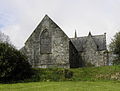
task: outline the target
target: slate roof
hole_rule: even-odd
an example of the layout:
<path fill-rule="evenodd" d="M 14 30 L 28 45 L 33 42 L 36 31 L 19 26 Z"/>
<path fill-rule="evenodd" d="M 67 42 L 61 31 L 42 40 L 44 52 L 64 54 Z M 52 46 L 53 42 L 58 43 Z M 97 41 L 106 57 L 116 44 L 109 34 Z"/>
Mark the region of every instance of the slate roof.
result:
<path fill-rule="evenodd" d="M 91 36 L 93 39 L 98 49 L 98 51 L 107 50 L 106 47 L 106 35 L 104 34 L 105 35 L 100 35 L 92 36 L 91 34 Z M 70 39 L 78 51 L 80 52 L 84 51 L 84 48 L 83 47 L 86 43 L 88 36 L 83 37 L 71 38 Z"/>

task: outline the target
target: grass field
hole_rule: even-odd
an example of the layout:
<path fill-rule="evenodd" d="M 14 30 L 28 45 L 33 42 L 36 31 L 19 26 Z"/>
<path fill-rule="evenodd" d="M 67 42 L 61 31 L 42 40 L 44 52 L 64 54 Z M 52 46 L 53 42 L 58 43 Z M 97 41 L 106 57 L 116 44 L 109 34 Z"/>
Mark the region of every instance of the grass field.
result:
<path fill-rule="evenodd" d="M 22 83 L 10 84 L 0 84 L 0 91 L 120 91 L 120 65 L 118 66 L 113 66 L 95 67 L 90 67 L 75 69 L 67 69 L 68 71 L 67 73 L 66 69 L 55 69 L 57 68 L 49 69 L 36 69 L 38 70 L 38 74 L 39 75 L 35 76 L 36 81 L 39 81 L 37 82 Z M 67 77 L 66 79 L 66 74 L 68 75 L 69 72 L 73 72 L 73 75 L 69 78 Z M 56 82 L 59 81 L 61 82 Z M 30 81 L 32 81 L 31 79 Z M 49 81 L 51 82 L 48 82 Z"/>
<path fill-rule="evenodd" d="M 120 83 L 118 82 L 113 82 L 109 81 L 105 82 L 88 82 L 84 81 L 80 82 L 80 81 L 78 82 L 37 82 L 25 83 L 9 84 L 0 84 L 0 91 L 120 91 Z"/>

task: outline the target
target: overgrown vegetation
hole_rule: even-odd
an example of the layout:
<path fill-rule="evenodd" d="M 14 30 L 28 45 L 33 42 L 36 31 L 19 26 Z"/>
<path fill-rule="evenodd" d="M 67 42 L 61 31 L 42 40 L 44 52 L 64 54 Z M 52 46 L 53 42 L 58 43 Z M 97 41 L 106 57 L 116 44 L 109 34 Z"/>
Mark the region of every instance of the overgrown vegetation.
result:
<path fill-rule="evenodd" d="M 120 65 L 116 66 L 110 66 L 96 67 L 88 67 L 76 69 L 71 69 L 72 72 L 73 70 L 73 74 L 74 74 L 72 78 L 73 81 L 108 81 L 112 80 L 113 82 L 113 80 L 118 81 L 120 80 Z"/>
<path fill-rule="evenodd" d="M 119 81 L 120 79 L 120 67 L 119 65 L 117 66 L 112 66 L 96 67 L 88 67 L 73 69 L 68 69 L 52 68 L 43 69 L 41 68 L 35 69 L 36 71 L 36 75 L 33 76 L 32 81 L 107 81 L 111 80 L 114 81 L 112 80 Z"/>
<path fill-rule="evenodd" d="M 35 69 L 36 72 L 34 73 L 37 73 L 33 76 L 32 81 L 60 81 L 71 80 L 71 79 L 73 76 L 73 72 L 72 71 L 68 69 L 56 68 L 48 68 L 46 69 L 39 68 Z"/>
<path fill-rule="evenodd" d="M 19 51 L 9 44 L 7 43 L 0 43 L 0 82 L 8 83 L 9 82 L 16 82 L 18 81 L 27 79 L 31 77 L 33 73 L 33 71 L 30 64 L 28 62 L 27 57 L 20 53 L 20 51 Z"/>

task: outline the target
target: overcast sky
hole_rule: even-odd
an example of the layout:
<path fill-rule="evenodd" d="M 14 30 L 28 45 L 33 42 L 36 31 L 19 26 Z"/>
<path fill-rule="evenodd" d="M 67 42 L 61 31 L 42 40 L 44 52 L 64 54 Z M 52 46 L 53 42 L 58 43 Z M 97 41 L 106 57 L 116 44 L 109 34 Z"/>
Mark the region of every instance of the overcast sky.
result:
<path fill-rule="evenodd" d="M 6 34 L 9 35 L 12 42 L 17 48 L 21 48 L 24 44 L 24 43 L 45 15 L 46 14 L 54 20 L 62 29 L 69 37 L 74 37 L 74 36 L 75 28 L 78 36 L 87 36 L 90 30 L 93 35 L 97 35 L 104 34 L 106 31 L 107 35 L 107 44 L 109 44 L 111 39 L 115 34 L 116 32 L 120 31 L 120 0 L 0 0 L 0 31 L 1 31 Z"/>

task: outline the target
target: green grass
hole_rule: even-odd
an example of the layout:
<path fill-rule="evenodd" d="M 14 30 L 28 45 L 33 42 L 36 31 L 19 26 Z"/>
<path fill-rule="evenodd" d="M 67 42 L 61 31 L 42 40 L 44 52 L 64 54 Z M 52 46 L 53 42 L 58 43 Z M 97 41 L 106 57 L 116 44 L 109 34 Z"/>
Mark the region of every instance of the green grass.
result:
<path fill-rule="evenodd" d="M 74 82 L 70 81 L 72 82 L 37 82 L 25 83 L 9 84 L 0 84 L 0 91 L 120 91 L 120 83 L 118 82 L 113 82 L 109 81 L 105 82 L 91 82 L 83 81 L 85 82 L 81 81 Z"/>
<path fill-rule="evenodd" d="M 120 80 L 120 65 L 116 65 L 118 66 L 110 66 L 96 67 L 89 67 L 85 68 L 84 66 L 84 68 L 74 69 L 69 69 L 74 72 L 74 74 L 72 78 L 74 81 L 106 81 L 113 80 L 111 81 L 115 80 L 114 81 L 118 80 L 116 81 Z"/>
<path fill-rule="evenodd" d="M 116 66 L 112 66 L 96 67 L 79 68 L 77 69 L 61 69 L 57 68 L 43 69 L 36 69 L 38 73 L 34 78 L 33 81 L 40 81 L 42 82 L 33 82 L 25 83 L 7 84 L 0 84 L 0 91 L 120 91 L 120 65 Z M 73 72 L 73 74 L 70 78 L 65 76 L 66 74 L 68 75 L 72 75 L 67 73 L 72 72 Z M 57 81 L 59 82 L 54 82 Z M 32 81 L 31 79 L 30 81 Z"/>
<path fill-rule="evenodd" d="M 120 65 L 117 66 L 111 66 L 95 67 L 86 67 L 82 68 L 68 69 L 53 68 L 41 69 L 36 69 L 38 74 L 33 78 L 33 82 L 35 78 L 35 81 L 107 81 L 111 80 L 112 81 L 120 81 Z M 68 73 L 71 73 L 72 71 L 72 75 Z M 68 77 L 65 76 L 67 75 Z"/>

